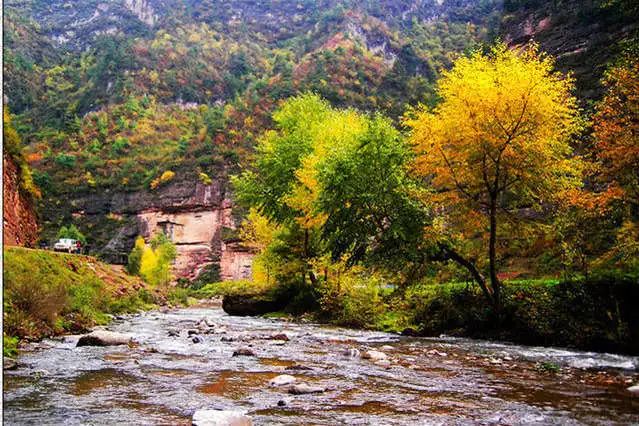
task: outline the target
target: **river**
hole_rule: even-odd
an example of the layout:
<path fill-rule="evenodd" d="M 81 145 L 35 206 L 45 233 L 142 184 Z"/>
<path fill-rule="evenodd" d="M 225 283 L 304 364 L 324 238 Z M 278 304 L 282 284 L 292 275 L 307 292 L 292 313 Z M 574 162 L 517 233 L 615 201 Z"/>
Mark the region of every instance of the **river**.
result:
<path fill-rule="evenodd" d="M 4 422 L 8 425 L 37 424 L 153 424 L 190 425 L 193 412 L 201 408 L 245 410 L 256 424 L 360 424 L 383 425 L 462 424 L 639 424 L 639 396 L 625 389 L 639 381 L 639 358 L 449 338 L 409 338 L 386 333 L 355 330 L 272 319 L 228 316 L 217 306 L 210 305 L 162 312 L 156 311 L 118 318 L 107 327 L 113 331 L 131 333 L 138 343 L 131 346 L 76 347 L 77 335 L 30 344 L 20 353 L 17 369 L 4 372 Z M 282 374 L 292 375 L 300 382 L 327 388 L 322 394 L 290 395 L 285 387 L 269 386 L 270 379 Z M 377 362 L 359 356 L 372 349 L 385 353 L 388 359 Z M 234 351 L 241 348 L 251 349 L 257 356 L 233 356 Z M 197 328 L 202 341 L 194 344 L 187 330 Z M 284 332 L 290 341 L 271 339 Z"/>

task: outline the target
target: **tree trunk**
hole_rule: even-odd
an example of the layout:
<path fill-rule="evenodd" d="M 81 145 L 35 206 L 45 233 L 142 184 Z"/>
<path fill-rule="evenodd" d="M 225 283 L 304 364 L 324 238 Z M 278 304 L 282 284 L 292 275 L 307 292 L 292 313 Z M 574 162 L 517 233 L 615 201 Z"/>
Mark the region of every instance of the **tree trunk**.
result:
<path fill-rule="evenodd" d="M 482 273 L 477 268 L 472 262 L 466 259 L 454 250 L 448 247 L 446 247 L 440 244 L 439 246 L 443 253 L 445 258 L 454 261 L 469 271 L 475 282 L 477 282 L 489 304 L 494 304 L 493 296 L 487 286 L 486 280 Z"/>
<path fill-rule="evenodd" d="M 496 267 L 496 250 L 497 216 L 497 202 L 496 195 L 491 195 L 490 206 L 490 228 L 489 251 L 489 268 L 492 293 L 492 302 L 496 310 L 499 311 L 500 307 L 500 283 L 497 276 Z"/>

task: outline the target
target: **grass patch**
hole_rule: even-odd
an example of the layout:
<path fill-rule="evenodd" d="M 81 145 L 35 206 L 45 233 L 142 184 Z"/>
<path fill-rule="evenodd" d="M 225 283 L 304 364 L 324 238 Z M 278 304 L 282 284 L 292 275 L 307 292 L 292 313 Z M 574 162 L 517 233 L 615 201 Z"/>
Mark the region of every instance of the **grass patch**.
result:
<path fill-rule="evenodd" d="M 3 333 L 3 357 L 15 357 L 18 352 L 18 348 L 17 348 L 19 340 L 17 337 L 9 336 Z"/>
<path fill-rule="evenodd" d="M 155 302 L 155 295 L 146 290 L 144 283 L 137 278 L 128 275 L 119 268 L 104 264 L 89 256 L 73 255 L 14 247 L 4 249 L 4 300 L 5 316 L 4 331 L 9 338 L 22 338 L 34 340 L 65 332 L 81 332 L 97 324 L 106 324 L 109 320 L 109 314 L 131 312 L 152 307 Z"/>
<path fill-rule="evenodd" d="M 263 294 L 273 288 L 271 287 L 265 287 L 257 285 L 248 280 L 237 280 L 235 281 L 225 281 L 208 284 L 196 290 L 191 290 L 190 294 L 194 297 L 203 299 L 224 296 L 251 295 L 256 295 Z"/>

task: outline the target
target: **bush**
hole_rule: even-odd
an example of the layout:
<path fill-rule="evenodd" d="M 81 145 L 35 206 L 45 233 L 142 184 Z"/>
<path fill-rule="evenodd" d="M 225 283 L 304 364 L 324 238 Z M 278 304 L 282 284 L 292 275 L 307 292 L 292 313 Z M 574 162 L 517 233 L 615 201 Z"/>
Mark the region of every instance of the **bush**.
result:
<path fill-rule="evenodd" d="M 13 247 L 4 250 L 4 332 L 9 336 L 36 339 L 65 331 L 80 332 L 96 324 L 104 324 L 108 319 L 107 313 L 131 311 L 148 305 L 149 300 L 153 301 L 152 295 L 143 289 L 135 292 L 133 287 L 139 287 L 139 283 L 90 257 L 80 256 L 72 256 L 46 251 L 25 249 Z"/>
<path fill-rule="evenodd" d="M 639 353 L 639 312 L 636 308 L 636 302 L 639 298 L 639 279 L 634 275 L 609 273 L 586 279 L 559 282 L 552 280 L 506 282 L 503 289 L 503 307 L 498 317 L 486 304 L 480 291 L 476 287 L 456 284 L 417 286 L 407 292 L 408 309 L 413 313 L 412 321 L 420 326 L 421 332 L 426 335 L 450 334 L 507 340 L 526 344 L 564 346 L 598 351 Z"/>
<path fill-rule="evenodd" d="M 381 291 L 383 283 L 380 278 L 363 274 L 344 274 L 337 283 L 324 284 L 320 290 L 321 295 L 319 299 L 320 313 L 334 323 L 345 326 L 368 328 L 374 328 L 386 310 Z"/>
<path fill-rule="evenodd" d="M 68 227 L 62 226 L 55 237 L 59 239 L 63 238 L 67 238 L 77 240 L 79 240 L 83 245 L 86 244 L 86 238 L 73 223 Z"/>
<path fill-rule="evenodd" d="M 9 336 L 3 333 L 3 357 L 15 357 L 18 352 L 17 345 L 18 347 L 18 338 L 16 337 Z"/>
<path fill-rule="evenodd" d="M 155 286 L 168 284 L 172 279 L 170 268 L 171 263 L 175 260 L 177 253 L 175 246 L 163 233 L 158 233 L 150 240 L 150 245 L 146 245 L 142 237 L 137 237 L 135 246 L 129 256 L 129 262 L 127 266 L 130 273 L 136 273 L 148 283 Z"/>

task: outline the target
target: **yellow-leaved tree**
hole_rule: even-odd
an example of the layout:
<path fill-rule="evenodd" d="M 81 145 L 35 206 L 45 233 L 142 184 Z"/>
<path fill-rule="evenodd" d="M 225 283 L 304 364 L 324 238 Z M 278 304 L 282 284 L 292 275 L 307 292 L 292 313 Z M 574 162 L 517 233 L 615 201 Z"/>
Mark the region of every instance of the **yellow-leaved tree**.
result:
<path fill-rule="evenodd" d="M 155 286 L 168 284 L 173 278 L 171 271 L 171 266 L 177 255 L 176 246 L 162 233 L 157 233 L 151 240 L 148 246 L 143 237 L 140 236 L 136 239 L 134 247 L 128 257 L 128 262 L 127 269 L 129 273 L 141 276 L 148 283 Z"/>
<path fill-rule="evenodd" d="M 575 98 L 571 94 L 573 87 L 572 79 L 554 71 L 554 61 L 533 45 L 518 49 L 510 49 L 500 42 L 487 53 L 477 51 L 456 61 L 453 68 L 444 74 L 438 85 L 439 104 L 433 108 L 422 107 L 406 118 L 405 122 L 411 130 L 411 139 L 417 154 L 414 170 L 432 186 L 430 197 L 440 215 L 438 231 L 435 235 L 446 260 L 453 260 L 468 270 L 489 301 L 499 309 L 501 282 L 498 278 L 498 248 L 507 244 L 507 236 L 500 234 L 502 224 L 536 216 L 531 210 L 546 207 L 567 191 L 580 185 L 580 160 L 573 155 L 569 141 L 579 128 L 578 111 Z M 489 279 L 485 278 L 480 254 L 487 251 Z M 476 252 L 467 250 L 472 245 Z"/>

